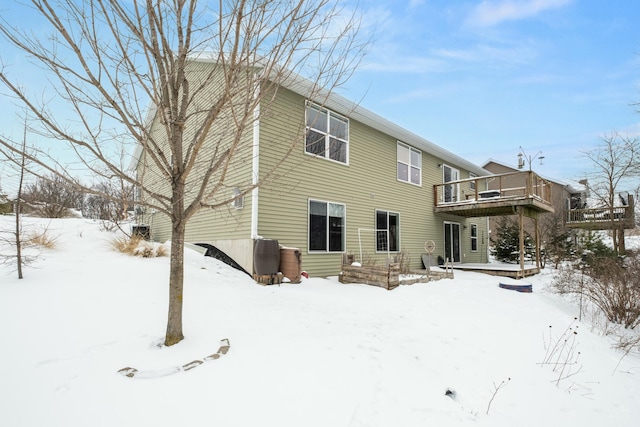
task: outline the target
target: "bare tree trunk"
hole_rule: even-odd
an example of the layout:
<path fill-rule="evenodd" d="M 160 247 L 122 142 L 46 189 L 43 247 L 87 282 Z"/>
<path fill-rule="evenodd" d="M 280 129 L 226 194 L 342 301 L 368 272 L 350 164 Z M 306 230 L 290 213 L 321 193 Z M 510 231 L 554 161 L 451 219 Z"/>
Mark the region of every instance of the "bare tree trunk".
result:
<path fill-rule="evenodd" d="M 15 238 L 16 246 L 17 266 L 18 278 L 23 280 L 22 263 L 21 240 L 20 230 L 21 231 L 20 223 L 22 190 L 23 186 L 26 161 L 26 138 L 27 130 L 26 115 L 25 118 L 23 138 L 22 153 L 20 163 L 20 175 L 15 205 L 15 213 L 16 221 Z"/>
<path fill-rule="evenodd" d="M 16 219 L 15 239 L 16 245 L 17 269 L 19 279 L 23 279 L 22 264 L 21 244 L 20 231 L 20 201 L 19 203 L 20 197 L 20 191 L 18 191 L 18 197 L 15 204 L 14 204 L 16 212 L 15 211 Z"/>
<path fill-rule="evenodd" d="M 625 232 L 624 228 L 621 228 L 617 230 L 618 234 L 618 255 L 625 255 L 626 253 L 625 236 Z"/>
<path fill-rule="evenodd" d="M 367 41 L 357 37 L 361 22 L 356 13 L 336 0 L 238 0 L 206 2 L 193 0 L 123 2 L 118 0 L 99 0 L 80 2 L 73 0 L 28 0 L 29 12 L 42 16 L 45 28 L 35 33 L 52 32 L 40 39 L 30 30 L 0 19 L 0 36 L 43 67 L 53 79 L 50 90 L 56 97 L 55 107 L 37 100 L 9 75 L 9 68 L 0 64 L 0 85 L 27 107 L 41 136 L 68 145 L 80 164 L 100 178 L 117 179 L 141 191 L 137 204 L 172 219 L 169 313 L 165 345 L 172 345 L 183 339 L 182 310 L 185 229 L 190 218 L 202 209 L 223 209 L 239 196 L 226 191 L 232 185 L 246 195 L 275 176 L 282 158 L 254 181 L 236 182 L 229 172 L 244 155 L 244 135 L 252 130 L 256 111 L 265 111 L 280 86 L 298 76 L 307 79 L 310 87 L 305 97 L 321 104 L 338 87 L 346 82 L 366 51 Z M 72 187 L 117 203 L 123 199 L 113 195 L 109 186 L 102 189 L 80 183 L 55 156 L 40 148 L 25 158 L 36 166 L 27 171 L 39 178 L 52 173 Z M 140 150 L 134 155 L 136 176 L 129 176 L 112 151 L 114 141 L 136 141 Z M 24 153 L 11 138 L 0 135 L 0 153 Z M 303 124 L 295 135 L 280 143 L 289 145 L 287 155 L 304 140 Z M 206 50 L 212 52 L 207 70 L 196 68 Z M 107 131 L 104 125 L 112 120 L 121 125 Z M 68 127 L 68 115 L 80 118 L 74 126 Z M 217 129 L 224 129 L 223 135 L 216 135 Z M 265 87 L 264 95 L 255 89 Z"/>
<path fill-rule="evenodd" d="M 171 255 L 169 285 L 169 303 L 167 327 L 165 337 L 165 345 L 170 346 L 179 342 L 184 338 L 182 324 L 183 295 L 184 279 L 184 247 L 185 233 L 184 208 L 184 184 L 179 182 L 174 184 L 173 195 L 173 210 L 171 244 Z"/>
<path fill-rule="evenodd" d="M 525 237 L 524 228 L 524 223 L 523 206 L 518 207 L 519 217 L 519 259 L 521 279 L 525 277 L 524 260 L 524 241 Z"/>
<path fill-rule="evenodd" d="M 541 260 L 540 239 L 540 232 L 539 228 L 538 217 L 536 216 L 533 218 L 535 230 L 535 245 L 536 267 L 539 271 L 541 267 Z"/>

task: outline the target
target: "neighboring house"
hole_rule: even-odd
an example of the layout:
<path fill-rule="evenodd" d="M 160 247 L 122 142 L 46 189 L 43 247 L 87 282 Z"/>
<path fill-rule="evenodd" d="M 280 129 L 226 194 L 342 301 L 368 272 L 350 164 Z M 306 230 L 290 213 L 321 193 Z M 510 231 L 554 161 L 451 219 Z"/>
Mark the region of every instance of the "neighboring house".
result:
<path fill-rule="evenodd" d="M 316 99 L 307 99 L 308 83 L 298 78 L 294 83 L 280 88 L 268 107 L 268 112 L 247 129 L 241 143 L 246 146 L 245 156 L 235 165 L 226 185 L 230 193 L 252 181 L 253 177 L 272 174 L 272 179 L 229 207 L 199 212 L 187 225 L 186 242 L 211 244 L 223 251 L 248 271 L 253 272 L 253 249 L 256 238 L 275 239 L 283 246 L 299 248 L 302 255 L 302 268 L 313 276 L 338 275 L 344 253 L 353 254 L 357 260 L 384 262 L 388 257 L 404 252 L 409 255 L 411 268 L 423 268 L 421 257 L 425 252 L 425 241 L 435 241 L 434 259 L 439 256 L 460 263 L 487 263 L 488 230 L 486 217 L 469 218 L 450 213 L 435 213 L 434 185 L 488 174 L 484 169 L 338 95 L 332 95 L 319 106 Z M 162 242 L 170 238 L 170 218 L 148 210 L 138 210 L 140 222 L 149 225 L 152 239 Z M 157 185 L 150 181 L 155 174 L 145 162 L 144 153 L 139 152 L 138 173 L 148 185 Z M 203 59 L 192 63 L 194 73 L 214 64 Z M 212 132 L 211 145 L 229 136 L 222 132 Z M 291 141 L 299 142 L 290 154 Z M 151 128 L 159 125 L 156 119 Z"/>
<path fill-rule="evenodd" d="M 575 209 L 575 206 L 583 204 L 586 198 L 583 186 L 565 183 L 557 179 L 545 178 L 550 184 L 551 190 L 551 203 L 554 209 L 554 213 L 545 213 L 546 219 L 556 221 L 560 226 L 560 232 L 567 232 L 571 229 L 566 226 L 567 215 L 570 209 Z M 492 159 L 489 159 L 484 163 L 483 168 L 495 175 L 511 174 L 521 171 L 516 168 Z M 535 231 L 531 222 L 525 222 L 524 228 L 531 236 L 535 238 Z M 515 180 L 518 175 L 511 175 L 515 178 L 510 178 L 505 180 L 506 187 L 513 187 L 519 185 Z M 492 217 L 489 221 L 490 232 L 495 233 L 497 217 Z M 492 188 L 491 182 L 488 188 Z"/>

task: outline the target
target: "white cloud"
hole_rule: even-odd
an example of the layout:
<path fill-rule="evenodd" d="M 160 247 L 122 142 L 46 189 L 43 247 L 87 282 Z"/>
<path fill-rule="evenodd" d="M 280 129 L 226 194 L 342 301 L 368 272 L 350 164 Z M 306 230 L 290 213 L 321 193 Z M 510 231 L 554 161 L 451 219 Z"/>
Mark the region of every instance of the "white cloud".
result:
<path fill-rule="evenodd" d="M 640 122 L 636 123 L 634 123 L 627 126 L 619 130 L 619 133 L 625 136 L 625 137 L 634 138 L 640 138 Z"/>
<path fill-rule="evenodd" d="M 542 12 L 563 7 L 574 1 L 572 0 L 506 0 L 498 1 L 484 0 L 477 6 L 473 10 L 467 21 L 470 25 L 483 27 L 496 25 L 502 22 L 516 20 L 525 19 L 537 15 Z"/>

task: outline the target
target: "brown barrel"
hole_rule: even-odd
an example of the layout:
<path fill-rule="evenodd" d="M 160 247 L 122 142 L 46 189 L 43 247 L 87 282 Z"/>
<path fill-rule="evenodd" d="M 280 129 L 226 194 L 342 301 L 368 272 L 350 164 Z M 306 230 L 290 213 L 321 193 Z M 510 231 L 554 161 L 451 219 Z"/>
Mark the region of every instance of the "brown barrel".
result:
<path fill-rule="evenodd" d="M 301 251 L 297 248 L 280 247 L 280 270 L 284 277 L 288 278 L 291 282 L 296 283 L 300 282 L 301 278 Z"/>
<path fill-rule="evenodd" d="M 270 239 L 261 239 L 255 240 L 254 247 L 254 270 L 256 275 L 267 275 L 276 274 L 279 272 L 280 258 L 280 250 L 278 241 Z"/>

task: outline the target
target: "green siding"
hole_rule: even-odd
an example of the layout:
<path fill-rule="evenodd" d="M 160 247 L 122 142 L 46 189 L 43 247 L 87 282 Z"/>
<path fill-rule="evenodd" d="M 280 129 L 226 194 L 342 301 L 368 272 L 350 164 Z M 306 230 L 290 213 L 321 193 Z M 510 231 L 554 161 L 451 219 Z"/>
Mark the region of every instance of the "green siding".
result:
<path fill-rule="evenodd" d="M 486 221 L 482 219 L 469 220 L 453 216 L 434 216 L 433 184 L 442 182 L 441 161 L 427 153 L 422 151 L 422 187 L 397 181 L 396 139 L 351 120 L 349 139 L 349 161 L 347 165 L 305 154 L 302 132 L 298 137 L 289 156 L 277 169 L 288 172 L 277 177 L 277 181 L 260 188 L 259 233 L 262 237 L 278 239 L 281 244 L 301 248 L 303 255 L 303 268 L 313 275 L 337 275 L 340 269 L 341 253 L 314 253 L 307 251 L 308 199 L 346 204 L 346 252 L 359 254 L 358 228 L 363 229 L 363 251 L 383 264 L 386 254 L 376 254 L 372 231 L 375 227 L 375 210 L 385 210 L 400 213 L 400 248 L 410 254 L 412 268 L 422 268 L 421 256 L 425 240 L 435 240 L 437 247 L 435 255 L 443 255 L 443 221 L 448 220 L 463 225 L 461 243 L 464 262 L 486 262 L 486 245 L 479 244 L 478 252 L 470 253 L 470 223 L 478 224 L 478 234 L 486 233 Z M 279 90 L 276 104 L 272 106 L 270 115 L 261 122 L 260 144 L 261 156 L 261 171 L 285 156 L 290 141 L 283 143 L 282 135 L 290 135 L 290 129 L 299 129 L 304 122 L 305 99 L 287 90 Z M 461 169 L 463 176 L 469 173 Z"/>
<path fill-rule="evenodd" d="M 207 242 L 220 239 L 250 238 L 251 198 L 249 193 L 244 197 L 244 209 L 236 209 L 228 203 L 216 208 L 203 208 L 190 219 L 187 225 L 185 237 L 187 241 Z M 240 136 L 239 148 L 235 152 L 226 168 L 221 168 L 212 175 L 208 190 L 214 193 L 209 197 L 212 204 L 231 200 L 234 188 L 244 190 L 249 188 L 251 184 L 253 125 L 250 121 Z M 209 131 L 207 141 L 198 155 L 198 160 L 190 173 L 186 183 L 185 206 L 193 200 L 203 181 L 205 173 L 220 153 L 231 146 L 233 139 L 239 132 L 232 124 L 230 108 L 227 108 L 219 113 L 219 117 Z M 185 150 L 188 149 L 188 143 L 195 133 L 204 116 L 209 112 L 216 97 L 217 83 L 221 77 L 214 75 L 210 83 L 205 86 L 191 106 L 190 115 L 184 127 Z M 160 241 L 168 240 L 171 235 L 171 224 L 168 215 L 157 210 L 148 209 L 143 220 L 151 226 L 152 239 Z M 155 166 L 144 160 L 144 154 L 138 170 L 139 176 L 143 176 L 145 184 L 154 190 L 169 191 L 169 185 L 165 177 L 161 176 Z M 211 63 L 195 62 L 189 65 L 188 77 L 192 82 L 190 87 L 196 87 L 212 69 Z M 159 140 L 168 140 L 156 118 L 153 125 L 151 134 Z M 241 91 L 239 96 L 249 96 L 246 91 Z M 253 91 L 248 92 L 253 97 Z M 237 102 L 243 102 L 241 97 Z"/>
<path fill-rule="evenodd" d="M 458 222 L 461 226 L 461 249 L 463 262 L 485 262 L 487 237 L 485 218 L 466 219 L 455 216 L 434 214 L 433 185 L 442 182 L 442 160 L 422 150 L 422 186 L 397 181 L 397 139 L 354 120 L 349 120 L 349 146 L 348 165 L 306 154 L 304 147 L 305 115 L 305 98 L 281 87 L 275 97 L 266 96 L 260 108 L 259 147 L 259 176 L 261 181 L 258 200 L 258 235 L 266 238 L 277 239 L 282 245 L 301 248 L 303 268 L 314 276 L 338 275 L 342 253 L 314 253 L 308 251 L 308 204 L 310 199 L 344 204 L 346 208 L 346 252 L 359 255 L 358 229 L 362 229 L 362 249 L 367 260 L 375 259 L 378 264 L 385 263 L 386 253 L 376 253 L 373 232 L 377 209 L 398 213 L 400 222 L 400 248 L 409 254 L 412 268 L 422 268 L 421 257 L 426 239 L 436 241 L 435 257 L 444 254 L 443 221 Z M 199 212 L 188 222 L 186 238 L 190 242 L 245 241 L 251 238 L 251 214 L 254 202 L 249 192 L 245 197 L 243 210 L 228 206 Z M 235 187 L 245 188 L 251 183 L 254 127 L 250 124 L 242 134 L 240 151 L 230 166 L 217 198 L 226 198 Z M 221 120 L 213 127 L 201 158 L 206 159 L 213 155 L 215 146 L 226 144 L 235 133 L 230 121 Z M 170 223 L 167 216 L 159 213 L 151 214 L 148 210 L 145 220 L 151 227 L 153 239 L 162 241 L 170 238 Z M 167 188 L 167 183 L 156 178 L 160 174 L 148 167 L 144 172 L 151 189 Z M 470 223 L 478 224 L 478 251 L 471 253 Z M 208 99 L 214 98 L 215 92 L 213 87 L 201 94 L 199 109 L 206 113 Z M 195 64 L 192 73 L 197 80 L 212 64 Z M 201 178 L 201 172 L 197 167 L 192 178 L 195 186 Z M 469 172 L 454 164 L 464 179 Z M 154 132 L 161 132 L 156 122 Z M 412 141 L 400 141 L 410 146 Z"/>

